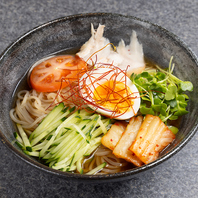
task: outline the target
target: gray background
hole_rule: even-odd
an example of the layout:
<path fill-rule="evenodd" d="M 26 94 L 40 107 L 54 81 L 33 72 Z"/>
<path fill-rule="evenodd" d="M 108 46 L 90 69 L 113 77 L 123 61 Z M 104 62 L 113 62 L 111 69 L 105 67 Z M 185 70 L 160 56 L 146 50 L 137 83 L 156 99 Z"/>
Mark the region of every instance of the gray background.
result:
<path fill-rule="evenodd" d="M 173 197 L 177 198 L 184 197 L 198 197 L 198 135 L 197 133 L 186 146 L 178 153 L 162 164 L 150 170 L 136 176 L 130 180 L 121 182 L 102 184 L 82 184 L 72 183 L 66 180 L 45 173 L 25 163 L 8 150 L 0 140 L 0 197 L 68 197 L 72 198 L 77 197 L 100 197 L 104 198 L 141 197 L 157 198 L 166 197 Z M 162 1 L 152 0 L 101 0 L 84 0 L 0 0 L 0 54 L 10 44 L 18 38 L 22 34 L 39 25 L 59 17 L 81 13 L 96 12 L 111 12 L 135 16 L 152 22 L 162 26 L 180 37 L 192 50 L 197 56 L 198 52 L 198 0 L 166 0 Z"/>

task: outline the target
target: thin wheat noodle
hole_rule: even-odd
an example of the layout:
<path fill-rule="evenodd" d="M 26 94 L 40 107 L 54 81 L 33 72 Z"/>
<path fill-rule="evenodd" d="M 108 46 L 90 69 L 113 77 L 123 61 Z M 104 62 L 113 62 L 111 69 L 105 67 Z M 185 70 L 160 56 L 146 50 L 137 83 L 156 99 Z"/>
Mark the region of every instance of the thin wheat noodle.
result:
<path fill-rule="evenodd" d="M 34 100 L 35 105 L 36 103 L 40 106 L 42 106 L 41 101 L 42 100 L 38 97 L 34 96 L 29 96 L 28 100 L 29 99 L 30 100 Z"/>
<path fill-rule="evenodd" d="M 24 128 L 27 129 L 34 129 L 38 126 L 38 122 L 39 124 L 45 116 L 45 115 L 38 117 L 33 123 L 29 124 L 27 122 L 27 125 L 23 125 Z"/>
<path fill-rule="evenodd" d="M 101 158 L 101 163 L 102 163 L 106 162 L 104 158 L 102 156 Z M 108 166 L 110 165 L 108 164 L 107 164 Z"/>
<path fill-rule="evenodd" d="M 107 174 L 120 172 L 120 168 L 115 169 L 111 169 L 103 168 L 102 172 L 107 173 Z"/>
<path fill-rule="evenodd" d="M 23 100 L 25 94 L 29 92 L 30 91 L 25 90 L 21 90 L 23 91 L 20 91 L 17 95 L 18 98 L 22 100 Z"/>
<path fill-rule="evenodd" d="M 37 91 L 33 89 L 32 92 L 33 96 L 38 96 L 38 95 Z"/>
<path fill-rule="evenodd" d="M 96 166 L 100 166 L 98 165 L 102 164 L 101 159 L 100 157 L 95 157 L 96 161 Z"/>
<path fill-rule="evenodd" d="M 16 109 L 16 113 L 17 113 L 19 118 L 22 120 L 29 122 L 33 122 L 34 120 L 34 119 L 30 117 L 29 113 L 27 112 L 25 108 L 21 108 L 20 102 L 18 100 L 17 102 Z"/>
<path fill-rule="evenodd" d="M 18 119 L 16 114 L 15 109 L 11 109 L 10 112 L 10 116 L 13 121 L 17 123 L 22 125 L 25 124 L 27 123 L 24 121 L 20 121 L 22 120 Z"/>
<path fill-rule="evenodd" d="M 129 163 L 124 161 L 124 160 L 118 158 L 114 155 L 113 155 L 111 150 L 107 148 L 102 145 L 100 145 L 93 153 L 90 157 L 84 160 L 83 165 L 83 169 L 84 173 L 85 173 L 100 165 L 105 162 L 107 163 L 105 167 L 98 173 L 96 174 L 107 174 L 116 173 L 122 171 L 122 169 L 124 170 L 129 164 Z M 102 155 L 102 153 L 104 154 L 105 152 L 105 155 Z"/>
<path fill-rule="evenodd" d="M 90 164 L 88 168 L 90 170 L 92 170 L 94 168 L 94 164 L 96 159 L 94 157 Z"/>
<path fill-rule="evenodd" d="M 112 152 L 110 150 L 104 149 L 99 148 L 96 153 L 95 155 L 98 156 L 104 156 L 109 154 Z"/>
<path fill-rule="evenodd" d="M 108 156 L 108 158 L 114 159 L 116 163 L 117 162 L 120 163 L 121 159 L 116 157 L 113 153 L 112 155 L 111 149 L 110 152 Z"/>
<path fill-rule="evenodd" d="M 23 107 L 19 106 L 19 110 L 21 107 L 21 109 L 24 113 L 26 117 L 25 119 L 29 122 L 29 123 L 34 121 L 37 116 L 38 118 L 38 114 L 37 112 L 36 114 L 34 107 L 29 103 L 27 103 L 25 107 Z M 43 115 L 41 114 L 39 114 L 39 115 Z"/>
<path fill-rule="evenodd" d="M 115 166 L 118 167 L 122 166 L 122 163 L 116 162 L 110 159 L 112 158 L 105 156 L 104 157 L 103 156 L 104 160 L 110 164 Z"/>
<path fill-rule="evenodd" d="M 47 97 L 48 93 L 42 94 L 43 93 L 39 93 L 34 90 L 30 91 L 25 90 L 21 91 L 17 94 L 18 98 L 16 102 L 16 106 L 14 110 L 13 108 L 10 112 L 11 119 L 17 123 L 21 124 L 24 129 L 34 130 L 38 125 L 39 122 L 49 113 L 50 109 L 46 110 L 53 101 L 49 102 L 49 100 L 47 100 Z M 42 100 L 45 100 L 46 98 L 47 104 L 46 102 L 42 102 Z M 56 94 L 53 93 L 54 97 Z M 52 106 L 51 109 L 53 108 Z"/>
<path fill-rule="evenodd" d="M 30 130 L 25 130 L 26 133 L 29 137 L 31 135 L 32 131 Z"/>
<path fill-rule="evenodd" d="M 26 92 L 22 100 L 21 106 L 25 106 L 25 105 L 27 101 L 29 96 L 29 92 Z"/>
<path fill-rule="evenodd" d="M 29 103 L 27 103 L 27 106 L 29 113 L 36 117 L 40 115 L 47 114 L 48 112 L 41 106 L 34 106 L 34 107 Z"/>

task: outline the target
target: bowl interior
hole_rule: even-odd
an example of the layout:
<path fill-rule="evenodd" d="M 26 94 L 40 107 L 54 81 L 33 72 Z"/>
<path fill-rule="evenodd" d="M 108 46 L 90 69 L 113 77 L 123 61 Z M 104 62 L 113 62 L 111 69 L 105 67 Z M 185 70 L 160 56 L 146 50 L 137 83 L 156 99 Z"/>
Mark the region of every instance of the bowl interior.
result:
<path fill-rule="evenodd" d="M 1 97 L 0 110 L 0 134 L 1 138 L 12 151 L 27 162 L 35 166 L 48 172 L 70 178 L 88 180 L 92 179 L 97 180 L 115 180 L 129 178 L 134 174 L 143 171 L 160 163 L 178 151 L 193 135 L 197 128 L 197 120 L 198 108 L 197 103 L 198 83 L 198 64 L 195 56 L 177 36 L 158 26 L 142 20 L 132 17 L 123 16 L 115 14 L 95 13 L 97 14 L 88 14 L 65 17 L 45 24 L 32 30 L 21 37 L 9 47 L 5 51 L 2 55 L 0 61 L 0 93 Z M 9 111 L 14 105 L 15 93 L 19 90 L 26 88 L 26 75 L 29 68 L 37 61 L 52 54 L 59 53 L 75 53 L 83 43 L 85 43 L 90 37 L 91 22 L 96 29 L 99 23 L 106 25 L 104 35 L 116 46 L 122 37 L 127 45 L 129 42 L 132 30 L 136 31 L 140 42 L 142 43 L 145 57 L 162 67 L 168 67 L 169 61 L 172 55 L 174 57 L 173 62 L 176 64 L 174 72 L 176 76 L 183 80 L 190 80 L 194 86 L 194 91 L 189 94 L 190 99 L 188 107 L 189 114 L 185 115 L 182 119 L 180 130 L 174 142 L 167 148 L 159 159 L 152 163 L 139 168 L 111 175 L 101 176 L 88 176 L 76 174 L 65 173 L 51 169 L 41 164 L 35 159 L 25 155 L 14 142 L 14 138 L 13 133 L 16 129 L 9 116 Z"/>

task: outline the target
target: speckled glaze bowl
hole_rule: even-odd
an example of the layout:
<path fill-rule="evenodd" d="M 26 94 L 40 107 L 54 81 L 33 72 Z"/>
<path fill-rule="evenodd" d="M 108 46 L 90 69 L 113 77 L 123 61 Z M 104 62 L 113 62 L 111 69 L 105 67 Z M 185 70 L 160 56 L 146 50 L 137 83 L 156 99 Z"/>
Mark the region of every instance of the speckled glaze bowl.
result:
<path fill-rule="evenodd" d="M 68 180 L 74 180 L 84 182 L 97 182 L 118 181 L 132 178 L 136 174 L 149 169 L 158 165 L 174 155 L 177 152 L 191 139 L 197 130 L 198 122 L 198 62 L 196 57 L 188 47 L 178 37 L 159 26 L 143 20 L 134 17 L 115 14 L 103 13 L 96 13 L 92 14 L 85 14 L 65 17 L 49 22 L 30 31 L 22 36 L 6 49 L 0 58 L 0 121 L 0 136 L 3 143 L 12 151 L 24 161 L 50 174 L 60 176 Z M 48 56 L 59 51 L 71 50 L 72 51 L 78 49 L 86 41 L 90 38 L 90 25 L 92 22 L 96 28 L 99 23 L 106 25 L 104 36 L 110 39 L 116 46 L 122 37 L 128 44 L 132 30 L 136 31 L 140 42 L 142 43 L 145 56 L 146 57 L 162 67 L 167 67 L 171 56 L 174 56 L 174 62 L 176 66 L 174 74 L 183 80 L 190 80 L 194 86 L 194 91 L 189 94 L 190 100 L 188 106 L 188 110 L 190 113 L 184 116 L 181 123 L 180 130 L 174 142 L 162 154 L 159 159 L 147 165 L 120 173 L 107 175 L 92 176 L 68 173 L 54 170 L 42 164 L 36 159 L 25 155 L 15 143 L 13 133 L 16 129 L 14 124 L 9 117 L 9 111 L 14 106 L 15 94 L 18 90 L 25 88 L 23 81 L 25 82 L 28 69 L 37 61 L 44 57 Z M 18 86 L 21 80 L 20 86 Z"/>

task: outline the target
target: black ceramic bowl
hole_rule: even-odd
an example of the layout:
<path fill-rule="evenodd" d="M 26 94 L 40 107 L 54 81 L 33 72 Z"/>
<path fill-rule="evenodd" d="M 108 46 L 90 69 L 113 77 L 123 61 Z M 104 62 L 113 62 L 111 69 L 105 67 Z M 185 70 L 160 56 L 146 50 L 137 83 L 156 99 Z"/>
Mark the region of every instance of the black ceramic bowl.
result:
<path fill-rule="evenodd" d="M 196 132 L 198 123 L 198 107 L 197 103 L 198 87 L 198 62 L 196 57 L 186 45 L 176 36 L 159 26 L 137 18 L 128 16 L 124 16 L 116 14 L 97 13 L 93 14 L 85 14 L 65 17 L 49 22 L 34 29 L 22 36 L 15 42 L 7 48 L 0 58 L 0 94 L 1 98 L 0 107 L 0 136 L 2 141 L 18 156 L 26 162 L 40 169 L 53 175 L 57 175 L 69 180 L 71 179 L 75 180 L 95 182 L 114 181 L 128 179 L 136 174 L 149 169 L 161 163 L 171 157 L 185 145 Z M 145 56 L 146 57 L 162 67 L 167 67 L 171 56 L 174 56 L 174 62 L 176 65 L 174 72 L 176 76 L 183 80 L 190 80 L 194 86 L 194 91 L 189 93 L 190 99 L 188 106 L 188 110 L 190 113 L 184 116 L 181 123 L 180 130 L 173 144 L 166 149 L 159 159 L 147 165 L 120 173 L 101 176 L 92 176 L 68 173 L 54 170 L 40 163 L 34 158 L 25 155 L 15 143 L 13 133 L 16 129 L 14 124 L 9 117 L 9 110 L 13 107 L 16 91 L 24 88 L 23 85 L 19 86 L 19 82 L 23 79 L 30 67 L 37 61 L 45 57 L 58 52 L 67 50 L 72 51 L 77 49 L 90 38 L 90 25 L 92 22 L 96 28 L 99 24 L 106 24 L 104 36 L 110 39 L 116 46 L 122 37 L 128 44 L 132 30 L 136 31 L 140 42 L 142 43 Z"/>

